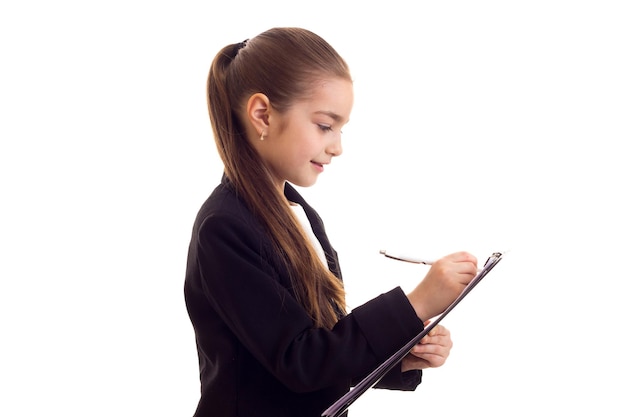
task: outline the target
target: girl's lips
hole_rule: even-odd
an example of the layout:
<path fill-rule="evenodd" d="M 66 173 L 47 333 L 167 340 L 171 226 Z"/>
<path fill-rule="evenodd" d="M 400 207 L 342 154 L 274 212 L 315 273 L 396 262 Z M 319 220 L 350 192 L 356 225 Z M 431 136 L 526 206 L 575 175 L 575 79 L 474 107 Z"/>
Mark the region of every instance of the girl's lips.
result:
<path fill-rule="evenodd" d="M 324 165 L 321 163 L 313 161 L 311 161 L 314 166 L 321 172 L 323 172 L 324 168 Z"/>

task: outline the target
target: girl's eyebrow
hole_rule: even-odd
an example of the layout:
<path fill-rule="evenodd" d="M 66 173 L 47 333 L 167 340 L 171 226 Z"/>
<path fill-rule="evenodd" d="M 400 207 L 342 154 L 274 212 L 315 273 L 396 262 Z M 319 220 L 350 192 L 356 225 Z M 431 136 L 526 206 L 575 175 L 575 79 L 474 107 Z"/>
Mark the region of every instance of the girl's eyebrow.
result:
<path fill-rule="evenodd" d="M 343 122 L 344 120 L 345 119 L 341 116 L 331 111 L 318 111 L 314 113 L 316 114 L 320 114 L 325 115 L 333 119 L 334 121 L 339 122 Z M 346 122 L 347 124 L 347 119 Z"/>

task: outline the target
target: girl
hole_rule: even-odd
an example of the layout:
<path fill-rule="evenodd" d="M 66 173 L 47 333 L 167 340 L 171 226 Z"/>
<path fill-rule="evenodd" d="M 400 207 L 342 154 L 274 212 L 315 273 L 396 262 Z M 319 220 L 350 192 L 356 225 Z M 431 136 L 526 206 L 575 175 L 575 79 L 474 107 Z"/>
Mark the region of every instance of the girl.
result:
<path fill-rule="evenodd" d="M 305 187 L 313 185 L 331 159 L 341 154 L 341 130 L 350 117 L 353 101 L 353 86 L 348 66 L 330 45 L 312 32 L 297 28 L 273 28 L 249 40 L 224 47 L 214 59 L 208 77 L 207 88 L 209 113 L 217 148 L 225 166 L 223 179 L 200 209 L 192 231 L 185 284 L 185 303 L 195 331 L 200 370 L 201 394 L 195 417 L 318 416 L 354 384 L 424 328 L 424 322 L 441 313 L 476 274 L 476 257 L 462 251 L 436 261 L 416 288 L 406 295 L 399 286 L 347 313 L 338 256 L 328 240 L 321 218 L 290 184 Z M 443 365 L 452 346 L 449 330 L 439 325 L 395 368 L 378 383 L 379 388 L 414 390 L 421 381 L 422 369 Z"/>

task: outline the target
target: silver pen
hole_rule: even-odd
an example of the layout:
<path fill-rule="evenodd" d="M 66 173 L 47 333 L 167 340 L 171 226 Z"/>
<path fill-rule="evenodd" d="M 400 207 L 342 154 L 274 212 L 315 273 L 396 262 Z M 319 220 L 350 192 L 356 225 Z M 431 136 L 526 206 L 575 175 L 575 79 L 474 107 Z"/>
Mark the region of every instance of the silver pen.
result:
<path fill-rule="evenodd" d="M 428 265 L 432 265 L 434 261 L 425 259 L 418 258 L 401 254 L 394 253 L 390 253 L 386 250 L 380 250 L 380 253 L 389 258 L 401 261 L 412 263 Z"/>
<path fill-rule="evenodd" d="M 386 250 L 380 250 L 379 252 L 385 256 L 391 259 L 412 263 L 419 264 L 428 265 L 432 265 L 435 261 L 403 255 L 405 254 L 390 253 Z M 477 269 L 478 274 L 483 268 L 479 267 Z"/>

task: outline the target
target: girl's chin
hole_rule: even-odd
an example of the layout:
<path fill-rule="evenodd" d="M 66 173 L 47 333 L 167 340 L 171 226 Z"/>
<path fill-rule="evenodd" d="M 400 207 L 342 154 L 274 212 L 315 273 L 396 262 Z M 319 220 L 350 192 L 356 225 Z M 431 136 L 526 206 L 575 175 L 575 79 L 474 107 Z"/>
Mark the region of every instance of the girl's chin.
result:
<path fill-rule="evenodd" d="M 315 177 L 297 181 L 290 182 L 293 184 L 300 187 L 307 188 L 305 187 L 310 187 L 316 184 L 317 180 L 317 176 L 315 176 Z"/>

